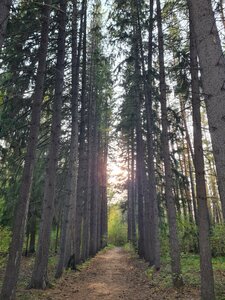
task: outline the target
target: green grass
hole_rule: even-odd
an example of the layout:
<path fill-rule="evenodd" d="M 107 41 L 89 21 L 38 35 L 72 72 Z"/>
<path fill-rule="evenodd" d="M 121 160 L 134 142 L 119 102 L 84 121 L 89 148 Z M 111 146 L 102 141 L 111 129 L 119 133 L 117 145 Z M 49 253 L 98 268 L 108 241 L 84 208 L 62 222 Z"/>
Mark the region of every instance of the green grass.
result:
<path fill-rule="evenodd" d="M 130 252 L 130 254 L 133 254 L 131 255 L 137 257 L 137 253 L 134 246 L 129 242 L 127 242 L 123 247 L 125 251 Z"/>
<path fill-rule="evenodd" d="M 192 288 L 196 288 L 200 289 L 200 262 L 199 255 L 189 254 L 182 254 L 181 259 L 182 274 L 185 285 Z M 151 284 L 155 286 L 159 286 L 162 288 L 168 288 L 172 287 L 171 272 L 170 261 L 169 256 L 164 256 L 161 260 L 161 267 L 160 272 L 156 273 L 152 267 L 147 268 L 146 273 L 147 276 L 151 282 Z M 225 257 L 218 257 L 213 259 L 213 265 L 215 284 L 216 300 L 225 300 Z"/>

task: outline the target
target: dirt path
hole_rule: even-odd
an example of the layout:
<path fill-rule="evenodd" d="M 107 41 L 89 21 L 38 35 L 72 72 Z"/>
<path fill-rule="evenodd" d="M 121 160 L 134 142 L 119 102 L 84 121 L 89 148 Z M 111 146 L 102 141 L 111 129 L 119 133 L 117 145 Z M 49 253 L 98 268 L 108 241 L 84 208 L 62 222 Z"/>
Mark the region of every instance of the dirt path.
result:
<path fill-rule="evenodd" d="M 145 272 L 147 265 L 141 260 L 131 257 L 131 254 L 120 248 L 115 248 L 98 254 L 91 260 L 90 265 L 80 272 L 68 273 L 61 279 L 57 283 L 53 289 L 46 290 L 39 295 L 38 299 L 53 300 L 60 300 L 64 299 L 75 300 L 93 300 L 98 299 L 107 300 L 111 299 L 115 300 L 119 299 L 134 300 L 141 300 L 156 299 L 160 300 L 165 299 L 200 299 L 187 291 L 180 291 L 179 293 L 173 289 L 161 289 L 157 286 L 152 285 L 151 281 L 146 277 Z M 29 299 L 37 299 L 35 296 Z"/>

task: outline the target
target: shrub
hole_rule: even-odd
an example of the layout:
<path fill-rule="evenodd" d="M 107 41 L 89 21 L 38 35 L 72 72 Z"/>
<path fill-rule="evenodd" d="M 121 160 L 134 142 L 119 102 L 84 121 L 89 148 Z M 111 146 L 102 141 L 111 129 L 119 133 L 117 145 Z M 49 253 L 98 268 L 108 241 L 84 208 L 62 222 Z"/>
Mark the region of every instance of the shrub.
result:
<path fill-rule="evenodd" d="M 211 241 L 212 253 L 213 257 L 221 256 L 225 255 L 225 225 L 223 224 L 218 224 L 213 227 L 211 237 Z"/>
<path fill-rule="evenodd" d="M 198 230 L 196 225 L 194 224 L 192 224 L 187 220 L 183 218 L 179 218 L 181 219 L 178 219 L 178 229 L 181 251 L 185 253 L 198 253 Z"/>
<path fill-rule="evenodd" d="M 8 250 L 11 237 L 11 233 L 10 230 L 1 226 L 0 227 L 0 255 L 4 255 L 8 253 Z"/>
<path fill-rule="evenodd" d="M 127 241 L 127 226 L 123 219 L 122 213 L 120 208 L 117 204 L 115 205 L 110 206 L 109 210 L 108 223 L 108 242 L 116 246 L 120 246 L 124 245 Z"/>

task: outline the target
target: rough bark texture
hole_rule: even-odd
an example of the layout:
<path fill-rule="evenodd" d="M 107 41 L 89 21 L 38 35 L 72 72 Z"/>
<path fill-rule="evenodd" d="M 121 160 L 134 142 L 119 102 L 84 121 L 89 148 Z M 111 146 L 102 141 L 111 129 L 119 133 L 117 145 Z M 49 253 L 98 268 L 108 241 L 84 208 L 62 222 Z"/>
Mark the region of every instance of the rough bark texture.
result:
<path fill-rule="evenodd" d="M 99 193 L 98 182 L 98 143 L 97 124 L 98 122 L 96 117 L 93 134 L 93 141 L 94 139 L 93 146 L 93 152 L 92 169 L 91 192 L 92 190 L 91 197 L 91 207 L 90 228 L 90 256 L 92 256 L 96 254 L 97 250 L 97 243 L 98 213 L 98 201 L 99 201 L 98 197 Z"/>
<path fill-rule="evenodd" d="M 53 111 L 51 133 L 51 137 L 47 161 L 46 176 L 42 209 L 42 216 L 39 233 L 38 247 L 34 267 L 30 284 L 30 288 L 39 288 L 44 289 L 48 284 L 47 267 L 51 236 L 51 228 L 54 210 L 56 176 L 58 160 L 58 155 L 60 142 L 61 124 L 62 94 L 63 90 L 64 76 L 65 52 L 65 40 L 66 34 L 65 30 L 66 26 L 66 12 L 67 0 L 60 0 L 59 23 L 58 45 L 58 49 L 56 71 L 56 77 L 55 94 L 53 106 Z"/>
<path fill-rule="evenodd" d="M 81 103 L 81 116 L 80 125 L 79 148 L 79 164 L 78 171 L 77 194 L 77 199 L 75 224 L 76 224 L 75 228 L 76 232 L 75 245 L 76 249 L 75 250 L 75 255 L 76 263 L 79 263 L 81 260 L 81 251 L 82 231 L 83 221 L 84 205 L 87 198 L 87 145 L 86 141 L 87 137 L 86 122 L 87 100 L 86 87 L 86 50 L 84 46 L 83 49 L 82 74 L 82 80 Z M 84 17 L 86 14 L 86 0 L 82 1 L 82 11 Z M 86 29 L 85 19 L 84 24 L 82 35 Z M 84 35 L 83 36 L 83 43 L 85 42 Z"/>
<path fill-rule="evenodd" d="M 128 158 L 128 194 L 127 192 L 128 198 L 128 241 L 133 244 L 134 247 L 136 245 L 136 241 L 135 214 L 135 181 L 134 158 L 134 144 L 133 129 L 131 129 L 131 137 L 128 144 L 128 150 L 127 148 Z"/>
<path fill-rule="evenodd" d="M 0 3 L 0 51 L 3 45 L 4 40 L 6 33 L 7 24 L 9 16 L 10 9 L 12 2 L 12 0 L 1 0 Z"/>
<path fill-rule="evenodd" d="M 101 143 L 101 135 L 99 130 L 98 133 L 98 137 L 97 137 L 99 153 L 98 158 L 98 192 L 99 190 L 97 209 L 97 250 L 100 250 L 101 248 L 101 216 L 102 198 L 102 194 L 103 196 L 102 189 L 102 163 L 103 151 Z"/>
<path fill-rule="evenodd" d="M 197 49 L 201 71 L 201 77 L 206 105 L 207 113 L 209 124 L 209 128 L 212 140 L 213 152 L 215 159 L 218 181 L 219 190 L 222 206 L 223 216 L 225 219 L 225 137 L 225 107 L 224 103 L 225 95 L 225 58 L 222 49 L 214 15 L 213 13 L 211 1 L 207 0 L 188 0 L 189 8 L 195 34 Z"/>
<path fill-rule="evenodd" d="M 150 223 L 151 229 L 149 229 L 150 233 L 150 250 L 152 253 L 150 256 L 150 264 L 154 265 L 156 269 L 160 269 L 160 251 L 159 230 L 158 232 L 159 225 L 158 208 L 156 188 L 155 168 L 154 161 L 153 133 L 153 127 L 154 119 L 153 121 L 152 100 L 152 66 L 153 44 L 153 24 L 154 26 L 153 12 L 154 0 L 150 0 L 150 14 L 149 37 L 148 62 L 148 76 L 145 82 L 146 97 L 145 101 L 147 120 L 147 137 L 148 159 L 148 167 L 150 202 Z"/>
<path fill-rule="evenodd" d="M 138 60 L 138 46 L 136 41 L 135 50 L 135 71 L 137 78 L 137 86 L 135 87 L 136 109 L 136 167 L 137 189 L 138 212 L 138 253 L 141 258 L 145 257 L 145 253 L 144 240 L 145 240 L 144 233 L 144 174 L 145 170 L 144 163 L 144 148 L 142 135 L 141 114 L 141 95 L 139 87 L 140 72 L 140 68 Z"/>
<path fill-rule="evenodd" d="M 136 232 L 136 219 L 135 215 L 136 207 L 135 208 L 136 202 L 136 186 L 135 181 L 136 183 L 135 174 L 135 150 L 134 133 L 134 129 L 132 129 L 131 136 L 131 240 L 134 246 L 136 246 L 137 239 Z"/>
<path fill-rule="evenodd" d="M 77 47 L 77 0 L 73 2 L 72 46 L 72 89 L 71 108 L 72 122 L 70 146 L 69 159 L 68 176 L 67 189 L 68 187 L 67 194 L 65 200 L 62 223 L 60 243 L 60 252 L 59 259 L 56 272 L 55 277 L 58 278 L 62 275 L 64 267 L 70 267 L 75 270 L 75 256 L 75 249 L 73 240 L 76 236 L 70 236 L 70 231 L 72 234 L 74 233 L 72 221 L 74 221 L 73 214 L 75 214 L 76 208 L 76 200 L 77 192 L 76 194 L 77 181 L 78 161 L 77 163 L 78 155 L 78 103 L 79 81 L 80 60 L 81 48 L 81 37 L 79 40 L 79 44 Z M 67 255 L 66 246 L 69 242 L 69 246 L 68 254 L 68 258 Z M 71 244 L 69 239 L 72 239 Z M 69 260 L 70 262 L 68 266 Z"/>
<path fill-rule="evenodd" d="M 161 9 L 160 0 L 157 0 L 157 12 L 158 34 L 159 59 L 160 77 L 160 99 L 161 103 L 162 125 L 162 149 L 164 165 L 165 173 L 165 190 L 167 209 L 169 228 L 169 239 L 170 247 L 171 265 L 172 271 L 173 283 L 175 287 L 179 287 L 183 285 L 183 282 L 181 274 L 180 257 L 180 252 L 178 239 L 176 219 L 176 214 L 175 201 L 173 193 L 173 184 L 172 171 L 170 159 L 169 141 L 168 134 L 167 104 L 166 93 L 165 71 L 164 62 L 164 47 L 162 26 Z"/>
<path fill-rule="evenodd" d="M 29 205 L 29 200 L 33 175 L 38 137 L 40 122 L 41 104 L 43 99 L 44 83 L 48 42 L 49 20 L 50 8 L 51 0 L 46 0 L 43 9 L 42 28 L 40 46 L 38 56 L 38 68 L 37 72 L 35 90 L 32 98 L 33 100 L 31 120 L 30 130 L 24 168 L 23 173 L 20 190 L 19 199 L 15 211 L 12 233 L 12 239 L 9 252 L 9 256 L 4 280 L 1 295 L 0 297 L 2 300 L 15 298 L 15 292 L 19 271 L 20 264 L 25 230 Z"/>
<path fill-rule="evenodd" d="M 193 24 L 190 18 L 190 50 L 191 70 L 192 84 L 191 82 L 192 90 L 192 97 L 193 117 L 194 139 L 194 160 L 196 179 L 196 190 L 198 206 L 198 216 L 199 238 L 200 258 L 201 280 L 201 298 L 205 300 L 211 300 L 215 299 L 214 289 L 214 285 L 213 272 L 211 258 L 211 253 L 209 237 L 209 215 L 207 203 L 206 183 L 205 176 L 204 158 L 203 153 L 202 137 L 201 120 L 199 87 L 198 68 L 197 54 L 196 47 L 193 30 Z"/>
<path fill-rule="evenodd" d="M 101 248 L 103 248 L 107 246 L 108 231 L 107 214 L 108 216 L 107 203 L 107 167 L 108 147 L 108 137 L 107 133 L 105 133 L 103 139 L 103 148 L 102 167 L 102 201 L 101 220 Z M 107 120 L 105 120 L 105 125 L 107 124 Z"/>
<path fill-rule="evenodd" d="M 91 142 L 92 148 L 89 149 L 89 162 L 91 170 L 90 171 L 90 229 L 90 235 L 89 254 L 92 256 L 96 254 L 97 250 L 97 208 L 98 194 L 97 173 L 98 167 L 97 163 L 98 159 L 98 145 L 97 136 L 98 118 L 96 112 L 96 96 L 97 98 L 95 87 L 94 87 L 96 83 L 94 53 L 96 44 L 93 36 L 92 38 L 92 45 L 91 49 L 92 57 L 92 62 L 90 70 L 90 92 L 92 99 L 92 106 L 90 112 L 91 113 L 90 120 L 92 124 L 92 128 L 89 128 L 89 142 Z"/>

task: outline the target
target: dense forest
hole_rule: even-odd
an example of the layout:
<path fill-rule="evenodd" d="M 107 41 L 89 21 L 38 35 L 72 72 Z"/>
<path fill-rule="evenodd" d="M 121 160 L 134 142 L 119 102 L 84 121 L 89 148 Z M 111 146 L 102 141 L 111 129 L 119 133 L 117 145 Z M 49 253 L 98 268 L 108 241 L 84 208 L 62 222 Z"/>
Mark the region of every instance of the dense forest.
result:
<path fill-rule="evenodd" d="M 185 276 L 185 269 L 195 258 L 199 263 L 198 271 L 201 277 L 197 285 L 203 300 L 225 299 L 225 224 L 225 83 L 225 5 L 223 0 L 95 0 L 0 0 L 0 270 L 1 300 L 15 299 L 21 271 L 27 258 L 32 266 L 26 284 L 27 289 L 47 289 L 53 286 L 51 282 L 63 276 L 65 270 L 79 271 L 79 266 L 110 244 L 127 248 L 148 264 L 148 269 L 152 277 L 163 272 L 166 260 L 169 267 L 170 285 L 179 290 L 192 283 Z M 112 174 L 116 167 L 119 171 L 112 180 Z M 185 256 L 187 265 L 182 264 Z"/>

